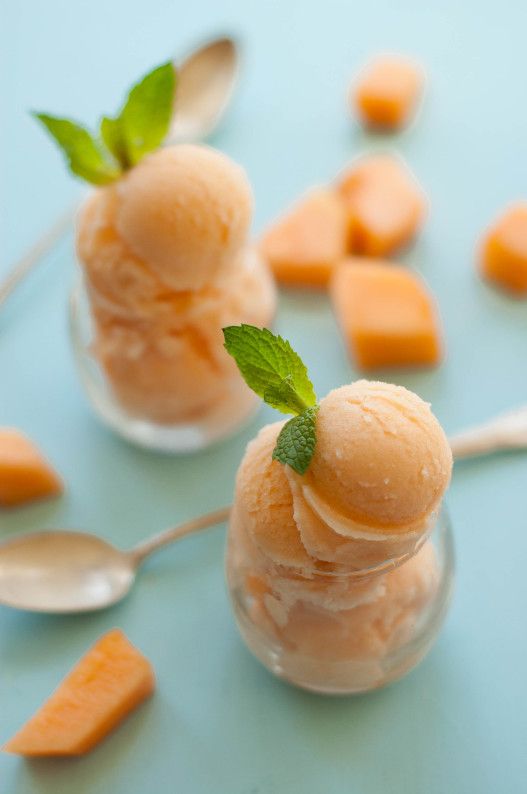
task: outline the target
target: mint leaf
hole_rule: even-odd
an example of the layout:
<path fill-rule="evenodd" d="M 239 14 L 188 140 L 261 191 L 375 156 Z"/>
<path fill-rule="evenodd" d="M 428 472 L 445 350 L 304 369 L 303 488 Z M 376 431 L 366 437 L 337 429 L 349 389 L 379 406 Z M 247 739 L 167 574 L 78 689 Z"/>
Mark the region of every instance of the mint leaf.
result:
<path fill-rule="evenodd" d="M 54 117 L 43 113 L 35 113 L 34 115 L 45 127 L 65 154 L 70 170 L 75 174 L 95 185 L 106 185 L 118 179 L 121 174 L 120 170 L 111 163 L 98 143 L 87 130 L 72 120 Z"/>
<path fill-rule="evenodd" d="M 279 434 L 272 457 L 284 464 L 288 465 L 302 476 L 307 471 L 314 453 L 316 442 L 316 418 L 319 406 L 312 406 L 299 415 L 294 417 L 285 424 Z"/>
<path fill-rule="evenodd" d="M 294 386 L 292 375 L 287 375 L 285 379 L 278 384 L 271 384 L 265 391 L 263 397 L 264 401 L 272 407 L 281 410 L 280 406 L 288 406 L 288 410 L 284 412 L 300 414 L 306 409 L 306 405 L 296 392 Z"/>
<path fill-rule="evenodd" d="M 72 172 L 95 185 L 106 185 L 118 179 L 124 171 L 134 166 L 148 153 L 158 148 L 166 136 L 172 118 L 176 76 L 172 63 L 168 62 L 154 69 L 132 88 L 118 117 L 103 117 L 100 126 L 100 136 L 106 148 L 83 127 L 71 120 L 58 118 L 42 113 L 34 113 L 35 117 L 42 123 L 64 152 Z"/>
<path fill-rule="evenodd" d="M 176 78 L 175 69 L 170 61 L 153 70 L 131 89 L 125 104 L 118 118 L 113 122 L 119 125 L 120 134 L 118 139 L 113 130 L 109 135 L 110 139 L 121 140 L 128 167 L 136 164 L 148 153 L 158 148 L 166 136 L 172 116 Z"/>
<path fill-rule="evenodd" d="M 310 407 L 316 405 L 316 396 L 305 366 L 300 358 L 287 341 L 265 329 L 243 324 L 239 326 L 230 326 L 223 329 L 226 349 L 235 360 L 242 375 L 249 387 L 273 407 L 284 413 L 300 414 Z"/>

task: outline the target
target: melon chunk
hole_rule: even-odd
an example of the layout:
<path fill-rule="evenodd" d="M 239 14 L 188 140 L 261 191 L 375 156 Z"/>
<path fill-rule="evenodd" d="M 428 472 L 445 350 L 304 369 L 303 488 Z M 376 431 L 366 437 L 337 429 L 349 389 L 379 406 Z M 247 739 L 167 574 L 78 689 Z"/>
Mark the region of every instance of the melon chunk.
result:
<path fill-rule="evenodd" d="M 152 693 L 156 684 L 151 664 L 128 640 L 122 631 L 115 629 L 102 636 L 77 664 L 38 711 L 2 749 L 7 752 L 28 756 L 66 756 L 87 753 L 133 709 Z"/>
<path fill-rule="evenodd" d="M 386 256 L 411 242 L 417 233 L 424 219 L 426 211 L 426 201 L 424 195 L 409 171 L 397 157 L 383 155 L 362 158 L 341 175 L 337 188 L 347 209 L 349 226 L 349 249 L 351 253 L 377 257 Z"/>
<path fill-rule="evenodd" d="M 263 235 L 260 245 L 260 251 L 269 264 L 277 280 L 283 284 L 295 286 L 320 287 L 327 285 L 333 269 L 346 253 L 347 227 L 347 214 L 338 196 L 331 190 L 319 188 L 311 191 L 281 219 Z"/>
<path fill-rule="evenodd" d="M 354 86 L 352 97 L 361 118 L 366 125 L 392 130 L 402 127 L 408 122 L 413 114 L 423 87 L 424 77 L 422 70 L 415 62 L 400 56 L 379 56 L 369 63 L 363 70 Z"/>
<path fill-rule="evenodd" d="M 486 277 L 513 293 L 520 295 L 527 295 L 527 202 L 521 202 L 509 207 L 488 231 L 483 242 L 480 265 L 482 272 Z"/>
<path fill-rule="evenodd" d="M 384 367 L 434 365 L 440 361 L 442 347 L 438 317 L 434 302 L 420 278 L 403 267 L 386 262 L 352 258 L 341 265 L 334 274 L 331 286 L 331 294 L 335 312 L 348 348 L 358 367 L 365 369 Z"/>
<path fill-rule="evenodd" d="M 63 491 L 63 485 L 61 480 L 30 439 L 14 428 L 0 428 L 0 507 L 8 507 L 20 505 L 36 500 L 58 495 Z"/>

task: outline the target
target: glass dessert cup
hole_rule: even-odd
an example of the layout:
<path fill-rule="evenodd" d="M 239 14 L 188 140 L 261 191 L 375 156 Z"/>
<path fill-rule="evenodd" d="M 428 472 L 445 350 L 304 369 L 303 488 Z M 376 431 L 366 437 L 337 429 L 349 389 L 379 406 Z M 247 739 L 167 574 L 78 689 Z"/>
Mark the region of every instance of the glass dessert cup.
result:
<path fill-rule="evenodd" d="M 69 329 L 74 357 L 80 379 L 92 408 L 104 424 L 128 441 L 147 448 L 169 453 L 184 453 L 203 449 L 240 431 L 251 419 L 260 407 L 261 401 L 245 384 L 235 370 L 228 378 L 223 377 L 221 398 L 183 421 L 169 422 L 158 422 L 147 416 L 142 416 L 140 411 L 130 411 L 123 403 L 94 351 L 95 325 L 90 308 L 89 299 L 83 278 L 80 274 L 70 294 L 69 309 Z M 163 382 L 156 384 L 156 388 L 163 392 Z M 195 388 L 197 396 L 200 392 L 200 381 Z"/>
<path fill-rule="evenodd" d="M 435 641 L 447 611 L 453 587 L 454 569 L 453 538 L 449 519 L 444 507 L 426 536 L 421 538 L 412 553 L 371 568 L 341 571 L 327 563 L 315 562 L 311 570 L 302 572 L 277 565 L 262 554 L 248 535 L 234 508 L 229 529 L 226 556 L 226 575 L 236 620 L 243 639 L 256 658 L 275 675 L 301 688 L 324 694 L 351 694 L 367 692 L 387 685 L 405 675 L 421 661 Z"/>

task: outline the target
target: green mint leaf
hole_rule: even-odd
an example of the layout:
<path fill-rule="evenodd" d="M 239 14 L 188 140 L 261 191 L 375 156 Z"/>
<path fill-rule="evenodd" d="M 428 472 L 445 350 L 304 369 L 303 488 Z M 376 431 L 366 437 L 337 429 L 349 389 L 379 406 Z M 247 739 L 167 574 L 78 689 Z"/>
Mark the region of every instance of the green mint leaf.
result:
<path fill-rule="evenodd" d="M 299 396 L 295 390 L 292 375 L 286 375 L 288 376 L 277 384 L 273 384 L 267 387 L 263 394 L 263 398 L 266 403 L 272 407 L 282 411 L 281 406 L 289 406 L 285 413 L 291 413 L 300 414 L 307 408 L 306 404 Z"/>
<path fill-rule="evenodd" d="M 107 158 L 103 149 L 87 130 L 69 119 L 58 118 L 42 113 L 33 114 L 45 127 L 65 154 L 71 171 L 78 176 L 95 185 L 106 185 L 118 179 L 122 173 Z"/>
<path fill-rule="evenodd" d="M 127 153 L 125 143 L 123 139 L 121 124 L 119 118 L 103 117 L 100 124 L 100 135 L 104 143 L 115 159 L 121 166 L 125 171 L 129 166 Z"/>
<path fill-rule="evenodd" d="M 299 415 L 294 417 L 286 423 L 280 431 L 272 457 L 283 464 L 288 465 L 300 475 L 304 475 L 310 464 L 316 446 L 316 418 L 319 406 L 312 406 Z"/>
<path fill-rule="evenodd" d="M 239 326 L 230 326 L 223 329 L 226 349 L 235 360 L 242 375 L 249 387 L 273 407 L 284 413 L 300 414 L 310 407 L 316 405 L 316 396 L 305 365 L 287 341 L 266 329 L 244 324 Z"/>
<path fill-rule="evenodd" d="M 147 154 L 158 148 L 168 132 L 172 116 L 176 78 L 175 69 L 170 61 L 153 70 L 131 89 L 125 104 L 119 116 L 115 121 L 120 126 L 120 138 L 123 144 L 128 167 L 136 164 Z"/>

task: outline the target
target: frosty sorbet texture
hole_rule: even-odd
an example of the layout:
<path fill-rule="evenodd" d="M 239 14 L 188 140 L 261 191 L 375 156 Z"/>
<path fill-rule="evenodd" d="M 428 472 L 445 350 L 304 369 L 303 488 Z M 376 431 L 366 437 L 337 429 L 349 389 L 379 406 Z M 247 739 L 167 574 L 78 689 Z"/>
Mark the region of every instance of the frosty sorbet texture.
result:
<path fill-rule="evenodd" d="M 435 597 L 439 580 L 439 569 L 434 546 L 428 538 L 450 478 L 453 457 L 443 431 L 426 403 L 404 388 L 376 382 L 359 381 L 331 392 L 320 404 L 317 418 L 315 451 L 307 473 L 301 476 L 271 457 L 283 421 L 264 428 L 248 446 L 237 475 L 234 508 L 231 523 L 228 573 L 233 589 L 240 588 L 248 594 L 251 621 L 284 649 L 286 676 L 296 681 L 304 676 L 324 680 L 325 663 L 364 662 L 365 680 L 382 679 L 382 661 L 410 639 L 423 613 Z"/>
<path fill-rule="evenodd" d="M 206 147 L 188 145 L 165 148 L 151 154 L 114 184 L 95 191 L 79 217 L 77 244 L 79 259 L 83 267 L 95 330 L 93 352 L 103 369 L 118 403 L 131 415 L 163 424 L 194 422 L 213 415 L 220 422 L 237 413 L 243 414 L 253 398 L 223 347 L 222 327 L 243 322 L 263 326 L 271 321 L 275 306 L 274 288 L 267 272 L 247 242 L 252 210 L 252 193 L 243 170 L 222 154 Z"/>

